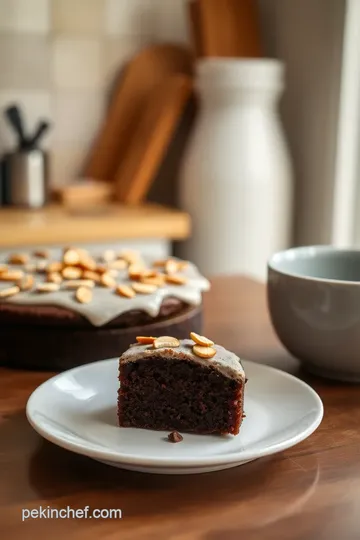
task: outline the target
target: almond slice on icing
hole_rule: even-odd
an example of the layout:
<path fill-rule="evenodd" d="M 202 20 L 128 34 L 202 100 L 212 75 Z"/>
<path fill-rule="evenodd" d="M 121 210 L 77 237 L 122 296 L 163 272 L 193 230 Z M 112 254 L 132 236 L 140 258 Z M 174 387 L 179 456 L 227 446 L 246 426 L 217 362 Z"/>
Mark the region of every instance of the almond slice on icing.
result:
<path fill-rule="evenodd" d="M 11 264 L 18 265 L 23 265 L 28 263 L 29 261 L 29 257 L 27 254 L 23 253 L 15 253 L 11 255 L 10 254 L 8 262 Z"/>
<path fill-rule="evenodd" d="M 83 255 L 80 251 L 80 259 L 78 265 L 80 267 L 84 270 L 95 271 L 97 270 L 97 264 L 95 260 L 89 255 L 85 254 Z"/>
<path fill-rule="evenodd" d="M 204 358 L 211 358 L 216 355 L 216 350 L 212 347 L 208 346 L 194 345 L 192 349 L 194 354 L 199 357 Z"/>
<path fill-rule="evenodd" d="M 102 255 L 102 260 L 105 262 L 110 262 L 115 260 L 116 256 L 116 255 L 115 251 L 111 249 L 108 249 L 104 251 Z"/>
<path fill-rule="evenodd" d="M 136 296 L 134 289 L 127 285 L 118 285 L 115 292 L 120 296 L 127 298 L 132 298 Z"/>
<path fill-rule="evenodd" d="M 111 269 L 119 270 L 123 270 L 127 268 L 128 267 L 128 263 L 125 260 L 119 259 L 108 263 L 108 267 Z"/>
<path fill-rule="evenodd" d="M 95 283 L 99 283 L 100 281 L 100 275 L 96 272 L 89 270 L 83 270 L 82 275 L 82 279 L 88 279 L 94 281 Z"/>
<path fill-rule="evenodd" d="M 117 284 L 115 280 L 112 276 L 105 272 L 105 273 L 102 274 L 100 278 L 100 284 L 105 287 L 112 288 L 116 287 Z"/>
<path fill-rule="evenodd" d="M 170 259 L 166 262 L 165 267 L 165 272 L 168 274 L 173 274 L 177 272 L 179 268 L 178 263 L 178 262 L 172 259 Z"/>
<path fill-rule="evenodd" d="M 153 347 L 156 349 L 163 348 L 175 348 L 180 346 L 180 343 L 178 339 L 173 337 L 167 336 L 163 336 L 156 338 L 153 343 Z"/>
<path fill-rule="evenodd" d="M 36 257 L 44 259 L 49 259 L 50 257 L 50 252 L 47 250 L 37 250 L 33 252 L 34 257 Z"/>
<path fill-rule="evenodd" d="M 0 290 L 0 298 L 6 298 L 14 296 L 20 292 L 20 288 L 18 286 L 15 286 Z"/>
<path fill-rule="evenodd" d="M 13 281 L 15 282 L 23 278 L 24 274 L 24 272 L 20 270 L 13 270 L 15 271 L 11 271 L 5 272 L 0 274 L 0 281 Z"/>
<path fill-rule="evenodd" d="M 36 263 L 36 272 L 40 273 L 47 272 L 47 262 L 44 260 L 43 260 Z"/>
<path fill-rule="evenodd" d="M 77 289 L 81 287 L 92 288 L 96 285 L 95 284 L 94 281 L 90 280 L 80 279 L 78 280 L 70 280 L 65 282 L 64 284 L 64 288 L 67 289 Z"/>
<path fill-rule="evenodd" d="M 141 256 L 139 252 L 137 251 L 132 250 L 128 250 L 121 253 L 120 252 L 119 259 L 125 260 L 129 265 L 140 262 L 141 260 Z"/>
<path fill-rule="evenodd" d="M 135 283 L 132 284 L 132 289 L 133 287 L 134 291 L 140 294 L 151 294 L 153 293 L 157 290 L 157 286 L 155 285 L 140 283 L 135 282 Z"/>
<path fill-rule="evenodd" d="M 74 280 L 79 279 L 80 279 L 82 275 L 82 271 L 81 269 L 76 267 L 68 266 L 69 267 L 65 267 L 62 271 L 62 275 L 64 279 Z"/>
<path fill-rule="evenodd" d="M 171 274 L 173 275 L 167 275 L 166 278 L 165 277 L 167 283 L 175 285 L 185 285 L 187 282 L 188 281 L 186 277 L 185 276 L 177 275 Z"/>
<path fill-rule="evenodd" d="M 81 286 L 76 290 L 75 297 L 78 302 L 84 304 L 90 303 L 92 299 L 93 294 L 91 289 L 90 288 Z"/>
<path fill-rule="evenodd" d="M 80 256 L 79 252 L 75 249 L 69 249 L 64 252 L 63 259 L 64 264 L 68 266 L 72 266 L 77 265 L 80 261 Z"/>
<path fill-rule="evenodd" d="M 31 273 L 35 273 L 37 267 L 35 263 L 29 263 L 25 265 L 24 268 L 25 271 Z M 0 272 L 1 274 L 1 270 L 0 268 Z"/>
<path fill-rule="evenodd" d="M 164 277 L 160 276 L 156 276 L 154 277 L 141 277 L 140 281 L 144 284 L 154 285 L 158 287 L 159 287 L 163 286 L 165 282 Z"/>
<path fill-rule="evenodd" d="M 17 284 L 21 291 L 27 291 L 32 289 L 35 283 L 34 278 L 32 275 L 26 274 L 22 279 L 17 282 Z"/>
<path fill-rule="evenodd" d="M 63 279 L 60 273 L 58 272 L 52 272 L 47 274 L 47 282 L 59 284 L 62 283 Z"/>
<path fill-rule="evenodd" d="M 157 338 L 148 336 L 137 336 L 136 339 L 139 344 L 153 344 L 154 342 Z"/>
<path fill-rule="evenodd" d="M 40 293 L 47 293 L 56 292 L 58 291 L 60 287 L 59 284 L 53 283 L 38 283 L 36 287 L 36 291 Z"/>
<path fill-rule="evenodd" d="M 214 344 L 214 342 L 204 336 L 202 336 L 194 332 L 191 332 L 190 334 L 190 338 L 198 345 L 205 347 L 212 347 Z"/>
<path fill-rule="evenodd" d="M 56 261 L 49 263 L 46 267 L 46 272 L 50 273 L 55 272 L 61 272 L 63 268 L 63 263 Z"/>
<path fill-rule="evenodd" d="M 9 272 L 8 271 L 8 266 L 5 264 L 0 264 L 0 274 L 5 273 Z"/>

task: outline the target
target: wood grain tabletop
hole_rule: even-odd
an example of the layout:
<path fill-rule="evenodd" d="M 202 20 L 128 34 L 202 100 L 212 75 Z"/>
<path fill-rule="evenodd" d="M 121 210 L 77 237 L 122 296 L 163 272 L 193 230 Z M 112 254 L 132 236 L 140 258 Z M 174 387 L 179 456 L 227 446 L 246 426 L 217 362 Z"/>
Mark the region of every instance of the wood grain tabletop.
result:
<path fill-rule="evenodd" d="M 184 476 L 160 476 L 129 472 L 109 467 L 59 448 L 43 439 L 32 430 L 25 417 L 25 403 L 36 386 L 50 377 L 51 373 L 35 373 L 0 369 L 0 539 L 102 540 L 253 540 L 283 539 L 302 540 L 358 540 L 360 536 L 360 395 L 359 387 L 317 379 L 302 372 L 298 363 L 285 352 L 273 333 L 266 310 L 265 286 L 246 279 L 237 277 L 214 278 L 212 290 L 205 297 L 205 334 L 248 359 L 274 366 L 295 374 L 308 382 L 320 395 L 324 402 L 325 416 L 320 428 L 308 439 L 288 451 L 235 468 L 208 474 Z M 23 509 L 56 508 L 81 509 L 87 507 L 99 509 L 122 509 L 122 519 L 21 519 Z"/>

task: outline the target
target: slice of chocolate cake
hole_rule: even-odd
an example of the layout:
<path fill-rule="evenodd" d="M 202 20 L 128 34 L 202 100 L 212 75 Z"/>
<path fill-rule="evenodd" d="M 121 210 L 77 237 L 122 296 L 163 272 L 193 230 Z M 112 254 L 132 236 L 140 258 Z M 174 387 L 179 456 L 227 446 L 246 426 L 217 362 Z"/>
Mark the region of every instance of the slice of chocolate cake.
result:
<path fill-rule="evenodd" d="M 211 433 L 238 435 L 243 416 L 245 374 L 239 358 L 234 354 L 207 339 L 192 333 L 192 339 L 179 341 L 170 337 L 154 338 L 138 337 L 139 343 L 131 346 L 119 359 L 119 374 L 120 386 L 118 394 L 118 414 L 120 426 L 169 431 L 192 432 L 200 434 Z"/>

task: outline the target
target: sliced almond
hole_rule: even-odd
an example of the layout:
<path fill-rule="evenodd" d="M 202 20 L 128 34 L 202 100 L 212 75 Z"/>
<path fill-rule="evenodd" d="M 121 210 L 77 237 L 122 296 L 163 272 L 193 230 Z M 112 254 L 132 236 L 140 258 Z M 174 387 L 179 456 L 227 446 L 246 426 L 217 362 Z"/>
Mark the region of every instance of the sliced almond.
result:
<path fill-rule="evenodd" d="M 0 274 L 0 281 L 13 281 L 15 282 L 23 278 L 24 274 L 24 272 L 20 270 L 13 270 L 15 271 L 11 271 L 5 272 Z"/>
<path fill-rule="evenodd" d="M 170 259 L 166 262 L 165 267 L 165 272 L 168 274 L 173 274 L 177 272 L 179 268 L 178 263 L 178 262 L 172 259 Z"/>
<path fill-rule="evenodd" d="M 69 249 L 64 252 L 63 259 L 64 264 L 68 266 L 74 266 L 80 263 L 80 256 L 77 250 L 75 249 Z"/>
<path fill-rule="evenodd" d="M 199 357 L 204 358 L 211 358 L 216 355 L 216 350 L 213 348 L 209 346 L 194 345 L 192 349 L 194 354 Z"/>
<path fill-rule="evenodd" d="M 49 293 L 58 291 L 60 286 L 58 285 L 60 284 L 52 283 L 38 283 L 36 287 L 36 291 L 40 293 Z"/>
<path fill-rule="evenodd" d="M 119 271 L 113 268 L 109 268 L 106 273 L 112 277 L 117 277 L 119 273 Z"/>
<path fill-rule="evenodd" d="M 47 282 L 59 284 L 62 283 L 63 279 L 60 273 L 58 272 L 52 272 L 47 275 Z"/>
<path fill-rule="evenodd" d="M 114 250 L 108 249 L 109 250 L 105 250 L 102 255 L 102 259 L 106 262 L 110 262 L 115 260 L 116 256 L 116 254 Z"/>
<path fill-rule="evenodd" d="M 119 258 L 125 260 L 129 265 L 132 264 L 137 263 L 141 260 L 141 256 L 139 252 L 134 250 L 129 250 L 122 252 L 119 256 Z"/>
<path fill-rule="evenodd" d="M 18 286 L 14 286 L 4 289 L 0 290 L 0 298 L 7 298 L 13 296 L 14 296 L 20 292 L 20 288 Z"/>
<path fill-rule="evenodd" d="M 152 269 L 144 269 L 142 272 L 142 277 L 146 278 L 157 277 L 159 274 L 156 270 Z"/>
<path fill-rule="evenodd" d="M 5 264 L 0 264 L 0 274 L 8 272 L 8 266 Z"/>
<path fill-rule="evenodd" d="M 69 267 L 65 267 L 62 271 L 62 275 L 64 279 L 67 279 L 72 280 L 81 278 L 82 274 L 82 270 L 81 269 L 76 267 L 68 266 Z"/>
<path fill-rule="evenodd" d="M 116 287 L 117 284 L 115 280 L 112 276 L 107 273 L 103 273 L 100 278 L 100 284 L 105 287 L 112 288 Z"/>
<path fill-rule="evenodd" d="M 64 288 L 67 289 L 77 289 L 80 287 L 94 288 L 95 284 L 94 281 L 90 280 L 81 279 L 77 280 L 70 280 L 65 282 L 64 284 Z"/>
<path fill-rule="evenodd" d="M 175 348 L 180 346 L 180 343 L 178 339 L 173 337 L 167 336 L 157 337 L 153 342 L 153 346 L 155 349 L 164 348 Z"/>
<path fill-rule="evenodd" d="M 91 289 L 87 287 L 82 287 L 82 286 L 77 289 L 77 290 L 75 294 L 76 300 L 80 303 L 86 304 L 91 302 L 93 294 Z"/>
<path fill-rule="evenodd" d="M 31 273 L 35 273 L 37 268 L 35 263 L 29 263 L 24 266 L 25 271 Z M 1 274 L 1 269 L 0 272 Z"/>
<path fill-rule="evenodd" d="M 128 274 L 130 279 L 134 280 L 138 280 L 139 279 L 143 276 L 144 268 L 142 265 L 135 264 L 131 264 L 128 269 Z"/>
<path fill-rule="evenodd" d="M 27 291 L 32 289 L 35 283 L 34 278 L 32 275 L 25 275 L 17 284 L 21 291 Z"/>
<path fill-rule="evenodd" d="M 189 262 L 187 261 L 177 261 L 178 267 L 179 270 L 181 271 L 187 269 L 189 266 Z"/>
<path fill-rule="evenodd" d="M 165 282 L 164 277 L 163 277 L 159 275 L 158 276 L 152 277 L 141 277 L 140 282 L 145 284 L 154 285 L 158 287 L 159 287 L 163 286 Z"/>
<path fill-rule="evenodd" d="M 155 285 L 140 283 L 135 282 L 135 283 L 132 284 L 132 287 L 136 293 L 143 294 L 150 294 L 154 293 L 157 289 L 157 286 Z"/>
<path fill-rule="evenodd" d="M 44 260 L 36 263 L 36 272 L 41 273 L 46 272 L 47 270 L 47 266 L 48 266 L 46 261 Z"/>
<path fill-rule="evenodd" d="M 162 260 L 157 260 L 153 262 L 153 266 L 156 267 L 165 267 L 165 266 L 168 261 L 168 259 L 164 259 Z"/>
<path fill-rule="evenodd" d="M 34 256 L 39 258 L 48 259 L 50 258 L 50 252 L 47 250 L 37 250 L 33 252 L 33 254 Z"/>
<path fill-rule="evenodd" d="M 130 286 L 126 285 L 118 285 L 115 292 L 120 296 L 128 298 L 132 298 L 136 296 L 136 294 L 135 292 Z"/>
<path fill-rule="evenodd" d="M 97 268 L 97 264 L 95 260 L 92 257 L 88 256 L 81 256 L 78 265 L 79 266 L 84 270 L 95 271 Z"/>
<path fill-rule="evenodd" d="M 28 255 L 24 253 L 16 253 L 11 255 L 10 254 L 8 262 L 11 264 L 18 265 L 23 265 L 28 263 L 29 261 L 29 255 Z"/>
<path fill-rule="evenodd" d="M 171 274 L 173 275 L 167 275 L 166 278 L 165 277 L 167 283 L 175 285 L 182 285 L 186 284 L 188 280 L 187 279 L 185 276 L 177 275 Z"/>
<path fill-rule="evenodd" d="M 97 273 L 93 271 L 89 270 L 84 270 L 82 273 L 82 278 L 85 279 L 89 279 L 95 282 L 95 283 L 99 283 L 100 281 L 100 275 Z"/>
<path fill-rule="evenodd" d="M 148 336 L 137 336 L 136 339 L 139 344 L 153 344 L 154 342 L 157 338 Z"/>
<path fill-rule="evenodd" d="M 123 270 L 127 268 L 128 267 L 128 263 L 125 260 L 119 259 L 108 263 L 108 267 L 112 269 L 121 270 Z"/>
<path fill-rule="evenodd" d="M 97 265 L 96 267 L 96 271 L 98 274 L 102 274 L 107 272 L 108 271 L 108 267 L 105 265 L 100 264 L 102 265 Z"/>
<path fill-rule="evenodd" d="M 214 344 L 214 342 L 204 336 L 202 336 L 194 332 L 191 332 L 190 334 L 190 338 L 197 344 L 201 346 L 208 347 L 212 347 Z"/>
<path fill-rule="evenodd" d="M 46 272 L 50 273 L 55 272 L 61 272 L 63 268 L 63 263 L 56 261 L 49 263 L 46 267 Z"/>

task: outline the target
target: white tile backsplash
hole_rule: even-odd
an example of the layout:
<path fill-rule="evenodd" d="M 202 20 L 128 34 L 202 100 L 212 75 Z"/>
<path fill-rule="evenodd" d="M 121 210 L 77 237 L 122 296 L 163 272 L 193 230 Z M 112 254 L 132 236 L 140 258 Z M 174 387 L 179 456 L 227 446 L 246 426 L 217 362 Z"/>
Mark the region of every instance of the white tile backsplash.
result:
<path fill-rule="evenodd" d="M 46 92 L 36 91 L 32 92 L 26 91 L 15 90 L 0 91 L 0 152 L 12 150 L 16 144 L 16 136 L 4 117 L 4 109 L 10 105 L 17 103 L 21 108 L 27 133 L 33 132 L 39 120 L 43 119 L 52 121 L 52 97 L 50 92 Z M 44 139 L 43 147 L 48 148 L 52 141 L 52 132 L 50 131 Z"/>
<path fill-rule="evenodd" d="M 51 183 L 53 187 L 59 187 L 68 184 L 77 178 L 78 178 L 81 172 L 86 154 L 84 151 L 84 146 L 80 140 L 78 144 L 60 145 L 59 144 L 53 147 L 50 155 L 50 171 Z"/>
<path fill-rule="evenodd" d="M 189 25 L 187 15 L 186 0 L 153 0 L 156 4 L 156 25 L 155 29 L 156 39 L 159 41 L 167 41 L 179 43 L 189 43 Z"/>
<path fill-rule="evenodd" d="M 54 141 L 54 145 L 61 145 L 81 142 L 84 147 L 89 147 L 94 137 L 104 116 L 105 102 L 104 92 L 98 91 L 90 91 L 84 92 L 64 90 L 55 92 L 53 103 L 54 103 L 54 122 L 55 126 Z"/>
<path fill-rule="evenodd" d="M 50 0 L 0 0 L 0 31 L 26 32 L 43 34 L 49 32 L 50 28 Z"/>
<path fill-rule="evenodd" d="M 52 0 L 52 27 L 54 32 L 61 33 L 72 33 L 78 35 L 99 35 L 103 32 L 104 26 L 104 18 L 105 0 Z"/>
<path fill-rule="evenodd" d="M 102 46 L 100 40 L 96 39 L 84 39 L 78 38 L 56 37 L 53 43 L 53 62 L 52 66 L 53 72 L 53 83 L 59 89 L 76 89 L 80 90 L 97 89 L 104 86 L 104 81 L 102 76 L 101 61 L 101 56 Z"/>
<path fill-rule="evenodd" d="M 103 60 L 102 65 L 106 88 L 113 84 L 116 78 L 126 65 L 129 60 L 134 57 L 134 55 L 142 49 L 145 44 L 141 37 L 132 36 L 134 37 L 112 38 L 108 38 L 104 41 L 103 56 Z"/>
<path fill-rule="evenodd" d="M 50 85 L 50 77 L 51 59 L 48 38 L 44 36 L 40 36 L 28 34 L 21 35 L 17 34 L 0 34 L 0 89 L 4 89 L 13 88 L 18 89 L 39 90 L 48 89 Z"/>
<path fill-rule="evenodd" d="M 108 36 L 124 36 L 133 35 L 154 36 L 156 21 L 156 0 L 106 0 L 105 11 L 105 29 Z"/>

